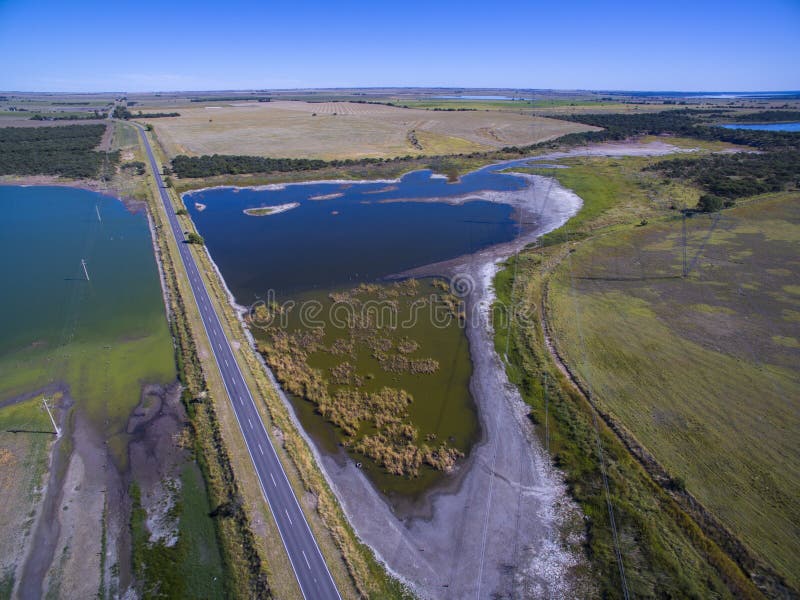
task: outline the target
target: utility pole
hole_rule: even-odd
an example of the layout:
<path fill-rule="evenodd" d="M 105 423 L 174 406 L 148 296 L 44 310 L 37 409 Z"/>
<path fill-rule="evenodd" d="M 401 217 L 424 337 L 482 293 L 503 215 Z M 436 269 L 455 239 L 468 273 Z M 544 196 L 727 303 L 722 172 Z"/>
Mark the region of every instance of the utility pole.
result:
<path fill-rule="evenodd" d="M 545 404 L 545 435 L 546 451 L 549 456 L 549 452 L 550 454 L 549 445 L 549 419 L 548 408 L 547 379 L 547 373 L 544 373 L 544 379 L 543 388 Z"/>
<path fill-rule="evenodd" d="M 89 281 L 90 281 L 86 265 L 86 263 L 85 259 L 82 259 L 81 262 L 85 275 L 87 283 Z"/>
<path fill-rule="evenodd" d="M 46 398 L 48 397 L 44 396 L 42 401 L 45 408 L 49 416 L 56 433 L 57 437 L 60 437 L 60 430 L 56 423 L 54 418 L 51 412 Z"/>
<path fill-rule="evenodd" d="M 684 208 L 682 212 L 682 246 L 683 262 L 682 273 L 684 279 L 688 276 L 687 263 L 687 240 L 686 217 L 686 209 Z"/>

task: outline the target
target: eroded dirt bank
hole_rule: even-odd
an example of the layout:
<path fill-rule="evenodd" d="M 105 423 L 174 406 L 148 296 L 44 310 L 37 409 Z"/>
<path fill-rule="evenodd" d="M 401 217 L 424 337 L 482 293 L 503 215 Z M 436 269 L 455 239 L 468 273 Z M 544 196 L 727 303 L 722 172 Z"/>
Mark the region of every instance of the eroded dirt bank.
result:
<path fill-rule="evenodd" d="M 52 447 L 48 481 L 25 558 L 18 571 L 19 575 L 15 593 L 18 598 L 40 598 L 46 596 L 78 598 L 123 596 L 136 585 L 131 570 L 130 509 L 129 485 L 135 481 L 140 488 L 143 507 L 152 518 L 148 525 L 152 535 L 162 540 L 177 534 L 177 522 L 164 516 L 172 505 L 170 482 L 178 480 L 180 468 L 188 458 L 180 443 L 181 433 L 186 425 L 186 416 L 180 400 L 180 386 L 173 384 L 168 386 L 145 385 L 142 389 L 141 401 L 130 416 L 125 430 L 117 434 L 128 443 L 121 458 L 113 454 L 114 438 L 107 438 L 65 392 L 58 409 L 62 428 L 62 436 Z"/>

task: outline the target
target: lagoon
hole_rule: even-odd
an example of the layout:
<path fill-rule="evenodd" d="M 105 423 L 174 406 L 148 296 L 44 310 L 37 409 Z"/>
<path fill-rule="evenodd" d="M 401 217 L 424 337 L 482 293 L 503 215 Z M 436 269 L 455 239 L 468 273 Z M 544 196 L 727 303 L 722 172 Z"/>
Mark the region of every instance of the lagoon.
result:
<path fill-rule="evenodd" d="M 330 305 L 329 292 L 341 293 L 362 283 L 379 281 L 398 272 L 467 255 L 516 238 L 523 226 L 516 208 L 491 195 L 526 191 L 531 182 L 523 176 L 500 173 L 511 166 L 527 164 L 529 159 L 487 166 L 452 182 L 427 170 L 409 173 L 398 180 L 362 182 L 314 182 L 245 189 L 217 188 L 185 194 L 183 200 L 236 302 L 246 307 L 262 299 L 281 303 L 310 301 Z M 396 331 L 376 328 L 367 344 L 386 343 L 385 353 L 393 355 L 404 337 L 420 348 L 408 355 L 410 359 L 433 359 L 439 366 L 432 375 L 419 375 L 385 368 L 375 351 L 328 352 L 336 338 L 344 342 L 351 334 L 326 321 L 323 352 L 308 350 L 308 366 L 297 365 L 296 373 L 317 369 L 332 397 L 337 390 L 332 373 L 346 365 L 361 378 L 355 389 L 372 394 L 386 387 L 408 391 L 413 397 L 407 422 L 419 430 L 415 444 L 445 444 L 467 455 L 479 435 L 478 417 L 469 388 L 471 369 L 468 340 L 457 323 L 440 329 L 422 318 L 409 328 Z M 374 430 L 366 423 L 351 440 L 322 416 L 313 401 L 290 394 L 296 415 L 324 454 L 339 456 L 348 445 L 347 453 L 364 468 L 375 486 L 391 499 L 417 497 L 442 479 L 443 473 L 424 465 L 416 476 L 392 476 L 376 462 L 348 448 L 353 441 Z M 251 327 L 259 345 L 276 343 L 271 333 Z M 267 362 L 274 365 L 278 378 L 292 376 L 280 372 L 284 359 L 277 359 L 266 350 Z M 419 299 L 429 298 L 434 289 L 429 281 L 420 285 Z M 369 292 L 370 302 L 391 290 Z M 291 380 L 282 382 L 292 389 Z"/>
<path fill-rule="evenodd" d="M 528 162 L 524 160 L 484 168 L 464 176 L 454 184 L 426 170 L 410 173 L 395 181 L 363 182 L 315 182 L 244 189 L 218 188 L 184 194 L 184 203 L 238 303 L 246 306 L 274 291 L 278 296 L 316 289 L 332 289 L 376 280 L 401 271 L 475 252 L 483 248 L 513 239 L 519 228 L 514 209 L 506 204 L 481 200 L 463 201 L 482 191 L 509 192 L 523 190 L 529 184 L 525 178 L 499 172 L 509 166 Z M 260 217 L 245 214 L 244 210 L 298 204 L 291 210 Z"/>

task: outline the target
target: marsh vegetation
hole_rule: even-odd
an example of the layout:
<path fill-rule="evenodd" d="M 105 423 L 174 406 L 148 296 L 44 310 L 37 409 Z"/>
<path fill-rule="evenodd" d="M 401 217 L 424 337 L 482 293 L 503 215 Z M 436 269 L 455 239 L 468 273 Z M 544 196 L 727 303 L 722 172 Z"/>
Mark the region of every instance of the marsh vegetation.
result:
<path fill-rule="evenodd" d="M 432 471 L 449 472 L 466 453 L 478 427 L 467 387 L 469 376 L 469 361 L 458 312 L 459 301 L 450 292 L 446 282 L 410 279 L 390 284 L 363 284 L 353 289 L 312 296 L 306 302 L 319 302 L 320 322 L 305 326 L 293 307 L 258 304 L 250 311 L 250 324 L 259 342 L 259 349 L 284 389 L 294 397 L 312 405 L 317 415 L 335 427 L 339 442 L 358 460 L 371 461 L 380 472 L 398 478 L 434 479 Z M 430 319 L 431 311 L 438 311 L 440 321 L 436 324 Z M 391 487 L 402 490 L 403 484 L 397 481 Z"/>

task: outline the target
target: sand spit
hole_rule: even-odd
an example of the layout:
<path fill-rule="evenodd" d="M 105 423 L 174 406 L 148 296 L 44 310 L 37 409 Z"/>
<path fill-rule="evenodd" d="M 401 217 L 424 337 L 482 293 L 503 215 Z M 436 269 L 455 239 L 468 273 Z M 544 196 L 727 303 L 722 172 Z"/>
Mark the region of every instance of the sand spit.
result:
<path fill-rule="evenodd" d="M 291 210 L 300 206 L 300 202 L 292 202 L 279 205 L 257 207 L 244 209 L 242 212 L 249 216 L 261 217 L 262 216 L 271 216 Z"/>
<path fill-rule="evenodd" d="M 317 201 L 321 201 L 334 199 L 339 198 L 344 196 L 344 192 L 337 192 L 335 193 L 312 196 L 307 199 Z"/>
<path fill-rule="evenodd" d="M 322 184 L 348 186 L 364 184 L 376 184 L 381 183 L 389 185 L 400 183 L 400 178 L 395 179 L 357 180 L 350 180 L 344 179 L 292 182 L 269 184 L 254 186 L 240 186 L 226 185 L 212 186 L 194 189 L 181 193 L 182 200 L 186 197 L 208 191 L 220 189 L 231 189 L 235 191 L 241 190 L 256 191 L 279 191 L 284 190 L 289 186 Z"/>

